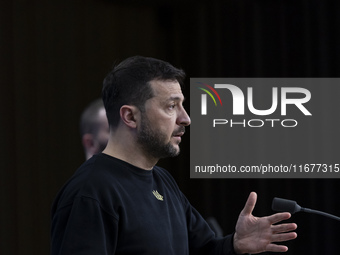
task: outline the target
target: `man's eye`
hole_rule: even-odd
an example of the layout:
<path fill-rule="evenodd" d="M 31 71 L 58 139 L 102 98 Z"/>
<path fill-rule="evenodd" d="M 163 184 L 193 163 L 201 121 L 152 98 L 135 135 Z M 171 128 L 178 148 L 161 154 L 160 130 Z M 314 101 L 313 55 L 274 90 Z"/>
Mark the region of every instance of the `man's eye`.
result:
<path fill-rule="evenodd" d="M 169 110 L 170 108 L 171 110 L 175 108 L 175 106 L 177 105 L 173 104 L 169 106 Z"/>

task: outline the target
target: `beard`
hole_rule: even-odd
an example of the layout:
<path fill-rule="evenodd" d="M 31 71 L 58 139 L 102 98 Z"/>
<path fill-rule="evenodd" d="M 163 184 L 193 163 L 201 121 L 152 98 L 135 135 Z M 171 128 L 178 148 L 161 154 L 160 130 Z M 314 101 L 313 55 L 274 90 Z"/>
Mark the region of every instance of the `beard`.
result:
<path fill-rule="evenodd" d="M 177 156 L 180 152 L 179 147 L 175 147 L 170 140 L 168 143 L 164 142 L 167 140 L 167 134 L 162 133 L 158 130 L 153 130 L 151 126 L 150 122 L 144 113 L 141 120 L 141 126 L 137 137 L 137 141 L 148 154 L 149 155 L 157 159 L 169 157 L 173 157 Z M 182 126 L 175 130 L 172 135 L 177 134 L 180 132 L 184 132 L 185 128 L 186 127 Z"/>

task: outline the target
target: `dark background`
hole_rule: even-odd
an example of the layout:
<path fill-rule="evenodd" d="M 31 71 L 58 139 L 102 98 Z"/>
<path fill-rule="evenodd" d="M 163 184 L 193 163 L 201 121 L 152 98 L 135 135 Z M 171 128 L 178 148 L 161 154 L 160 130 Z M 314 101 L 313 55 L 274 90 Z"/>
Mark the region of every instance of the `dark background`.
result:
<path fill-rule="evenodd" d="M 339 30 L 340 26 L 339 1 L 289 0 L 251 0 L 169 1 L 49 0 L 13 0 L 0 2 L 0 80 L 1 84 L 0 103 L 1 164 L 0 189 L 0 254 L 49 254 L 50 206 L 58 190 L 84 160 L 78 129 L 79 116 L 84 107 L 91 101 L 100 96 L 102 80 L 113 64 L 133 55 L 151 56 L 165 60 L 184 69 L 189 77 L 338 77 L 340 72 Z M 259 196 L 254 214 L 260 216 L 271 214 L 271 201 L 274 196 L 296 199 L 300 205 L 340 215 L 340 206 L 338 202 L 340 183 L 339 179 L 327 180 L 233 179 L 197 180 L 189 178 L 189 134 L 182 143 L 182 154 L 177 158 L 159 162 L 173 174 L 183 192 L 204 217 L 214 216 L 227 234 L 232 232 L 239 213 L 243 206 L 250 191 L 255 190 Z M 290 254 L 338 254 L 338 239 L 340 231 L 340 223 L 320 216 L 297 214 L 292 217 L 299 226 L 297 240 L 289 242 Z M 189 89 L 184 94 L 189 97 Z"/>

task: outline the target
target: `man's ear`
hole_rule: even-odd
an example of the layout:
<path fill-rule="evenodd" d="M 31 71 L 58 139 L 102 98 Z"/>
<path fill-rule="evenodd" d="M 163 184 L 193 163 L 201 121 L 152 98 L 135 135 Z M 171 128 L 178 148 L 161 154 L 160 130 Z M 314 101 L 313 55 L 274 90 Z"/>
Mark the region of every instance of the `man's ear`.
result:
<path fill-rule="evenodd" d="M 136 128 L 137 126 L 137 121 L 139 117 L 138 117 L 140 113 L 139 109 L 135 106 L 131 105 L 123 105 L 120 109 L 120 115 L 121 119 L 125 125 L 126 124 L 128 127 L 132 128 Z"/>
<path fill-rule="evenodd" d="M 83 135 L 82 140 L 82 144 L 85 149 L 88 150 L 92 147 L 94 146 L 94 142 L 93 135 L 88 133 L 87 133 Z"/>

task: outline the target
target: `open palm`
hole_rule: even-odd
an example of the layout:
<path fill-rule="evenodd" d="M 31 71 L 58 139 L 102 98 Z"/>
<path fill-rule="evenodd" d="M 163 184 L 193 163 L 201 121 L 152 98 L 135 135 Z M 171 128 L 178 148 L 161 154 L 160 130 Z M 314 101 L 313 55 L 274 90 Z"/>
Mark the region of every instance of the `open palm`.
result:
<path fill-rule="evenodd" d="M 288 250 L 287 246 L 275 244 L 275 242 L 281 242 L 297 238 L 296 232 L 289 232 L 296 229 L 297 225 L 294 223 L 290 223 L 274 225 L 279 222 L 290 218 L 290 213 L 278 213 L 265 217 L 256 217 L 251 214 L 256 204 L 257 196 L 255 192 L 251 192 L 244 207 L 240 214 L 236 226 L 236 231 L 234 237 L 234 246 L 235 252 L 239 254 L 250 253 L 259 253 L 267 251 L 276 252 L 284 252 Z"/>

